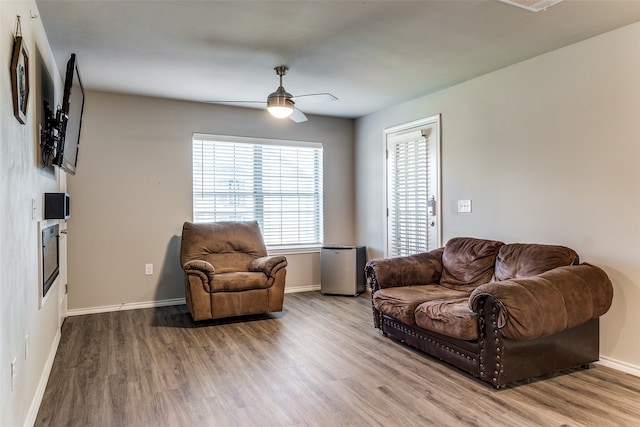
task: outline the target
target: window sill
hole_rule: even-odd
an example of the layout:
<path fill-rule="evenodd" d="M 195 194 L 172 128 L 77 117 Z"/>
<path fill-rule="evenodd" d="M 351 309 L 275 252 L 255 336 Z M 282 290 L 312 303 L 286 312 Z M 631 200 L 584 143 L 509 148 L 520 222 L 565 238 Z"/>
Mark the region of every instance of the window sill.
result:
<path fill-rule="evenodd" d="M 289 247 L 271 248 L 273 249 L 267 248 L 267 250 L 269 255 L 282 255 L 301 254 L 320 253 L 321 248 L 322 246 L 293 246 Z"/>

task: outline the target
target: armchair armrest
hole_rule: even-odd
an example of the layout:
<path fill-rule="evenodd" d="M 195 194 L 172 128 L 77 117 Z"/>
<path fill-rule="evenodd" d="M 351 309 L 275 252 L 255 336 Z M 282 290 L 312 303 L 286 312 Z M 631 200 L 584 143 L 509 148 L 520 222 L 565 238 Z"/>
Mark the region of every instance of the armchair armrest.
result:
<path fill-rule="evenodd" d="M 493 298 L 498 309 L 498 326 L 505 338 L 516 340 L 525 340 L 548 336 L 579 325 L 605 314 L 611 305 L 613 294 L 613 287 L 606 273 L 600 268 L 587 264 L 580 264 L 556 268 L 532 277 L 492 282 L 477 287 L 472 293 L 469 299 L 469 306 L 475 312 L 479 312 L 480 302 L 483 298 Z"/>
<path fill-rule="evenodd" d="M 268 256 L 254 259 L 249 265 L 248 270 L 254 272 L 263 272 L 269 277 L 274 275 L 281 269 L 287 267 L 287 262 L 286 257 L 282 256 Z"/>
<path fill-rule="evenodd" d="M 187 262 L 183 265 L 183 269 L 187 275 L 194 275 L 198 276 L 201 280 L 205 289 L 209 289 L 209 281 L 212 280 L 215 273 L 215 268 L 209 262 L 202 260 L 192 260 Z"/>
<path fill-rule="evenodd" d="M 371 286 L 372 292 L 382 288 L 438 283 L 441 277 L 442 271 L 442 261 L 443 247 L 432 251 L 408 256 L 380 259 L 375 259 L 368 262 L 365 268 L 365 272 L 367 283 Z"/>
<path fill-rule="evenodd" d="M 200 271 L 206 274 L 215 274 L 215 269 L 212 264 L 206 261 L 202 260 L 193 260 L 186 262 L 183 266 L 183 270 L 187 271 L 188 270 Z"/>

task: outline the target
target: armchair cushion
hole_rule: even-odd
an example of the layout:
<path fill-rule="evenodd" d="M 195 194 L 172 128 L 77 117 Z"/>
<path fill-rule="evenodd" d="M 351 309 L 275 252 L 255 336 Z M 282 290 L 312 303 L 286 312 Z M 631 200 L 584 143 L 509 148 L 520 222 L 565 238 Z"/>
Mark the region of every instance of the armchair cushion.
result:
<path fill-rule="evenodd" d="M 211 281 L 211 286 L 212 292 L 225 292 L 234 291 L 232 292 L 244 291 L 254 289 L 265 289 L 269 287 L 270 283 L 267 276 L 261 272 L 234 272 L 230 273 L 224 273 L 216 274 Z"/>

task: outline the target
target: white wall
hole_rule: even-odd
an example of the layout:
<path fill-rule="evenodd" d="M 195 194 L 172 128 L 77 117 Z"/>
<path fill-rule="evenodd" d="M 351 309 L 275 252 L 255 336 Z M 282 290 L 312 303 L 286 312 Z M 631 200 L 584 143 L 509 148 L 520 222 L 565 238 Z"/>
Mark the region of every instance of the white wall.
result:
<path fill-rule="evenodd" d="M 60 324 L 66 302 L 63 291 L 64 274 L 56 280 L 43 306 L 39 307 L 40 279 L 38 269 L 39 260 L 38 223 L 43 220 L 42 209 L 44 192 L 65 191 L 65 175 L 41 170 L 38 159 L 38 117 L 40 92 L 37 83 L 37 71 L 40 67 L 36 53 L 38 49 L 52 73 L 58 100 L 61 93 L 61 83 L 40 19 L 30 19 L 31 13 L 38 15 L 37 5 L 32 1 L 0 1 L 0 52 L 2 68 L 0 84 L 0 206 L 1 216 L 0 231 L 0 424 L 7 426 L 28 425 L 34 421 L 59 339 Z M 28 102 L 27 123 L 22 125 L 14 118 L 9 67 L 17 14 L 21 16 L 22 33 L 28 50 L 30 63 L 29 70 L 30 94 Z M 16 387 L 11 391 L 10 371 L 11 361 L 16 358 Z M 32 214 L 32 200 L 35 200 L 35 210 Z M 63 260 L 67 254 L 61 252 Z M 46 224 L 56 223 L 50 220 Z"/>
<path fill-rule="evenodd" d="M 69 310 L 76 313 L 100 309 L 113 309 L 116 304 L 133 307 L 141 303 L 184 298 L 183 274 L 179 264 L 180 235 L 183 223 L 192 219 L 191 144 L 193 132 L 324 142 L 325 242 L 335 244 L 353 244 L 355 239 L 354 165 L 353 150 L 353 120 L 312 116 L 306 123 L 297 124 L 289 120 L 280 121 L 272 118 L 264 111 L 96 92 L 87 92 L 77 173 L 68 180 L 71 197 L 71 218 L 69 222 Z M 287 289 L 305 289 L 319 285 L 319 254 L 288 255 Z M 145 276 L 145 263 L 154 263 L 155 275 Z"/>
<path fill-rule="evenodd" d="M 358 243 L 368 245 L 370 257 L 383 256 L 382 163 L 383 155 L 382 128 L 442 112 L 443 237 L 445 242 L 455 236 L 472 236 L 512 242 L 561 243 L 577 250 L 582 260 L 603 267 L 612 279 L 615 293 L 613 305 L 601 321 L 601 354 L 608 359 L 626 364 L 640 372 L 640 341 L 637 334 L 640 316 L 640 201 L 637 196 L 640 185 L 640 22 L 515 65 L 450 88 L 359 119 L 356 124 L 356 155 L 357 233 Z M 457 214 L 457 199 L 472 199 L 473 213 Z"/>

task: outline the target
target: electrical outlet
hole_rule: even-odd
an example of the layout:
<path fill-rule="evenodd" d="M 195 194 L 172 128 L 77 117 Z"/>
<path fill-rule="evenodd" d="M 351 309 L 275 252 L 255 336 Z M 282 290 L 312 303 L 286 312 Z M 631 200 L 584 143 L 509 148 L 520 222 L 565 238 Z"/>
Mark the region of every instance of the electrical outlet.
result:
<path fill-rule="evenodd" d="M 18 358 L 14 357 L 11 362 L 11 370 L 10 374 L 11 382 L 11 391 L 14 391 L 15 387 L 16 373 L 16 363 L 17 359 Z"/>
<path fill-rule="evenodd" d="M 153 264 L 145 264 L 145 275 L 152 275 L 153 273 Z"/>
<path fill-rule="evenodd" d="M 471 211 L 471 200 L 458 200 L 458 210 L 457 208 L 458 213 L 470 213 Z"/>
<path fill-rule="evenodd" d="M 25 341 L 24 356 L 25 362 L 28 358 L 30 342 L 30 336 L 31 335 L 27 334 L 25 336 Z"/>

